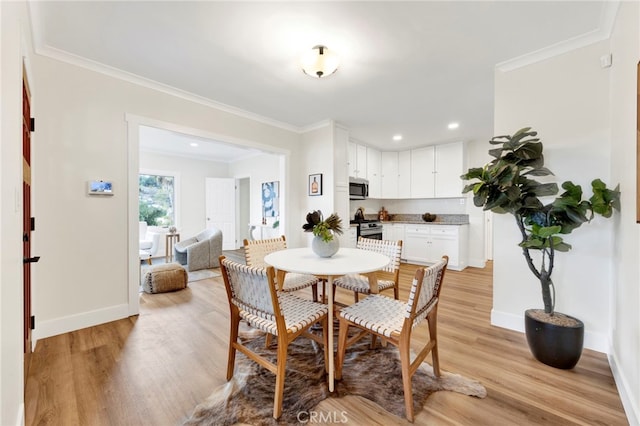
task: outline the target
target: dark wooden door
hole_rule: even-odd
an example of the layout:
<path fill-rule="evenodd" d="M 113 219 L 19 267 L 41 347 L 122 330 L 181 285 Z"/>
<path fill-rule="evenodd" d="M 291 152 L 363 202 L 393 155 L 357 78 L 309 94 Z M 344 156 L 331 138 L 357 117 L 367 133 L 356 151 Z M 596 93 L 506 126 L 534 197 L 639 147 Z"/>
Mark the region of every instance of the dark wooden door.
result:
<path fill-rule="evenodd" d="M 25 378 L 29 365 L 28 356 L 31 352 L 31 340 L 32 322 L 31 299 L 31 233 L 32 229 L 31 208 L 31 137 L 32 125 L 30 111 L 30 92 L 25 73 L 23 79 L 23 183 L 23 272 L 24 310 L 24 322 L 23 320 L 24 334 L 25 372 Z"/>

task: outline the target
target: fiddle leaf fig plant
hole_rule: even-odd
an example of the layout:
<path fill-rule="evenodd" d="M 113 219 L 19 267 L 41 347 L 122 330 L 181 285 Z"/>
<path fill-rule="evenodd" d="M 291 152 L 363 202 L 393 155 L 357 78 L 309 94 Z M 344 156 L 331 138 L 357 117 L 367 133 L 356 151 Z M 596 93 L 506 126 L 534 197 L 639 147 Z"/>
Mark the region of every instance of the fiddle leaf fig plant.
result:
<path fill-rule="evenodd" d="M 562 184 L 563 193 L 545 205 L 540 198 L 558 195 L 559 190 L 556 183 L 541 183 L 533 178 L 552 175 L 554 174 L 544 166 L 543 145 L 537 137 L 537 132 L 528 127 L 518 130 L 514 135 L 493 136 L 489 143 L 498 147 L 488 150 L 493 160 L 482 167 L 469 169 L 461 178 L 471 182 L 463 188 L 463 194 L 472 191 L 475 206 L 497 213 L 513 215 L 522 238 L 519 244 L 529 268 L 540 282 L 545 313 L 553 315 L 555 307 L 555 287 L 551 277 L 554 268 L 555 252 L 568 252 L 572 246 L 565 242 L 562 236 L 570 233 L 585 223 L 591 221 L 596 214 L 606 218 L 611 217 L 614 210 L 620 210 L 620 196 L 619 185 L 610 190 L 599 178 L 592 181 L 592 197 L 584 200 L 581 186 L 568 181 Z M 536 250 L 541 252 L 539 264 L 535 263 L 531 251 Z"/>

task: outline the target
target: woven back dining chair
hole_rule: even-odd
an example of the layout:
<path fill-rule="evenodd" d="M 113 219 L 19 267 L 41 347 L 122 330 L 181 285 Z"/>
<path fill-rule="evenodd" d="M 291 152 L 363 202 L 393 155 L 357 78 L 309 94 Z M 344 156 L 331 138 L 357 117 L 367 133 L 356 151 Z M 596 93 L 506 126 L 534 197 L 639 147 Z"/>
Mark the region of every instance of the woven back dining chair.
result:
<path fill-rule="evenodd" d="M 252 241 L 245 239 L 244 244 L 245 261 L 247 265 L 257 267 L 264 267 L 268 266 L 264 261 L 265 256 L 273 252 L 287 249 L 285 236 L 283 235 L 278 238 L 265 239 Z M 283 271 L 279 271 L 276 280 L 278 291 L 290 292 L 300 290 L 308 287 L 312 287 L 312 301 L 318 301 L 318 284 L 319 280 L 316 276 L 308 274 L 290 273 Z"/>
<path fill-rule="evenodd" d="M 391 240 L 381 240 L 359 237 L 357 244 L 358 249 L 366 250 L 386 255 L 390 258 L 390 262 L 386 267 L 379 271 L 365 275 L 359 274 L 346 275 L 333 280 L 334 286 L 353 291 L 354 295 L 354 300 L 357 304 L 359 298 L 358 294 L 374 294 L 386 290 L 393 289 L 395 299 L 399 299 L 399 281 L 400 263 L 402 248 L 402 240 L 393 241 Z"/>
<path fill-rule="evenodd" d="M 371 295 L 359 302 L 342 309 L 339 314 L 339 327 L 338 348 L 335 378 L 341 380 L 346 349 L 363 337 L 370 334 L 398 347 L 400 356 L 405 404 L 405 416 L 412 423 L 414 418 L 411 379 L 427 355 L 431 353 L 434 374 L 439 377 L 440 373 L 437 337 L 437 308 L 443 280 L 448 262 L 448 256 L 443 256 L 442 260 L 426 269 L 418 268 L 413 279 L 408 300 L 404 302 L 379 295 Z M 412 330 L 425 319 L 428 321 L 429 338 L 418 355 L 411 362 L 411 342 Z M 350 326 L 361 330 L 357 334 L 348 339 L 348 330 Z"/>
<path fill-rule="evenodd" d="M 287 359 L 287 350 L 290 343 L 300 336 L 305 336 L 323 345 L 324 351 L 325 371 L 328 367 L 327 320 L 328 310 L 326 305 L 298 297 L 291 293 L 277 292 L 274 280 L 275 271 L 273 267 L 261 268 L 240 264 L 220 256 L 220 266 L 228 298 L 230 310 L 230 334 L 227 373 L 226 377 L 229 382 L 233 376 L 234 372 L 236 351 L 238 350 L 252 360 L 276 375 L 273 416 L 276 420 L 281 416 L 282 410 L 284 383 Z M 248 348 L 238 339 L 240 319 L 244 320 L 252 326 L 278 338 L 276 364 Z M 309 332 L 309 328 L 316 323 L 322 324 L 322 337 Z"/>

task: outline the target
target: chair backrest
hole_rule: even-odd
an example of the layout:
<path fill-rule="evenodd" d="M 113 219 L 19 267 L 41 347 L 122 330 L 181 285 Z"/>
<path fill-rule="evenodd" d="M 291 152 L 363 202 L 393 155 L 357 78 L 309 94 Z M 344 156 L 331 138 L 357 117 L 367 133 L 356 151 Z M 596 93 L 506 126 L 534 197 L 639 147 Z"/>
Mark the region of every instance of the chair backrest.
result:
<path fill-rule="evenodd" d="M 267 266 L 264 261 L 265 256 L 273 252 L 287 249 L 285 237 L 283 235 L 278 238 L 265 239 L 250 241 L 246 239 L 244 241 L 244 247 L 245 261 L 247 265 L 255 267 L 265 267 Z"/>
<path fill-rule="evenodd" d="M 420 268 L 417 270 L 412 283 L 406 307 L 406 312 L 405 317 L 412 320 L 412 327 L 414 327 L 422 321 L 438 302 L 443 279 L 445 274 L 448 261 L 448 256 L 443 256 L 441 260 L 435 264 L 427 268 Z"/>
<path fill-rule="evenodd" d="M 253 267 L 237 263 L 225 258 L 225 256 L 220 256 L 220 266 L 229 302 L 240 309 L 268 320 L 275 321 L 277 317 L 281 315 L 275 288 L 274 279 L 275 272 L 273 267 L 262 268 L 258 267 Z"/>
<path fill-rule="evenodd" d="M 220 229 L 214 227 L 210 227 L 198 233 L 194 238 L 198 241 L 202 241 L 211 239 L 215 237 L 216 235 L 221 234 L 221 230 L 218 230 Z"/>
<path fill-rule="evenodd" d="M 388 256 L 391 260 L 389 264 L 382 270 L 386 272 L 393 273 L 399 270 L 402 248 L 402 240 L 393 241 L 389 240 L 381 240 L 359 237 L 357 244 L 357 248 L 376 252 Z"/>

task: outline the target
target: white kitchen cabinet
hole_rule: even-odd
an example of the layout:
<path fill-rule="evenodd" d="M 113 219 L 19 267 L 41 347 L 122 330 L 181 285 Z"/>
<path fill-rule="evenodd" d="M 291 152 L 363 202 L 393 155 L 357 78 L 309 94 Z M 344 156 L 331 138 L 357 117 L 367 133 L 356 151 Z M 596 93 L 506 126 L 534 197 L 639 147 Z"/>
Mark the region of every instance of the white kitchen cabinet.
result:
<path fill-rule="evenodd" d="M 355 226 L 350 226 L 348 232 L 348 243 L 347 247 L 350 248 L 356 248 L 357 244 L 357 227 Z"/>
<path fill-rule="evenodd" d="M 367 156 L 366 154 L 367 162 L 366 160 L 367 179 L 369 182 L 369 198 L 381 198 L 381 151 L 368 147 L 366 148 Z"/>
<path fill-rule="evenodd" d="M 464 144 L 461 142 L 448 144 L 437 145 L 435 151 L 435 174 L 434 193 L 435 198 L 462 197 L 462 191 L 464 182 L 459 178 L 465 172 L 464 168 L 465 164 L 464 157 Z"/>
<path fill-rule="evenodd" d="M 363 178 L 367 179 L 367 147 L 353 142 L 348 142 L 348 164 L 349 162 L 348 171 L 350 177 Z"/>
<path fill-rule="evenodd" d="M 386 199 L 393 199 L 398 198 L 398 152 L 381 152 L 381 160 L 380 164 L 381 174 L 381 198 Z"/>
<path fill-rule="evenodd" d="M 427 264 L 431 264 L 440 260 L 443 255 L 449 256 L 449 263 L 448 268 L 455 270 L 461 270 L 467 267 L 468 259 L 467 249 L 468 243 L 468 225 L 436 225 L 406 224 L 405 229 L 404 257 L 408 263 Z"/>
<path fill-rule="evenodd" d="M 402 251 L 401 258 L 404 259 L 405 229 L 405 224 L 393 224 L 385 222 L 383 226 L 383 239 L 393 241 L 403 240 L 403 246 Z"/>
<path fill-rule="evenodd" d="M 410 198 L 411 174 L 410 176 L 411 158 L 411 150 L 397 152 L 381 152 L 381 198 L 387 199 L 402 198 Z"/>
<path fill-rule="evenodd" d="M 434 198 L 435 190 L 434 191 L 435 181 L 435 146 L 430 146 L 411 150 L 411 198 Z"/>
<path fill-rule="evenodd" d="M 411 198 L 437 198 L 462 197 L 463 181 L 459 178 L 464 172 L 464 146 L 462 142 L 438 145 L 415 149 L 411 151 Z"/>
<path fill-rule="evenodd" d="M 398 198 L 411 198 L 411 151 L 407 150 L 408 151 L 402 151 L 398 153 Z"/>

